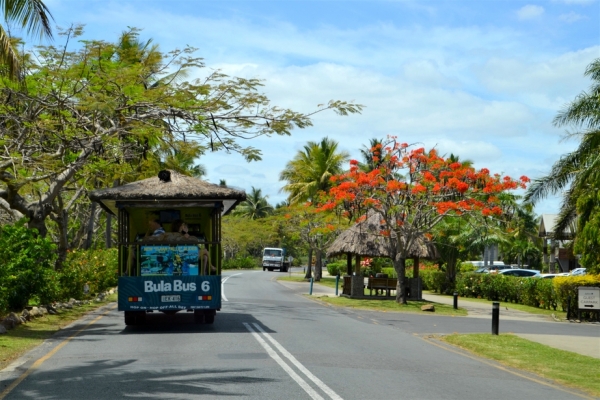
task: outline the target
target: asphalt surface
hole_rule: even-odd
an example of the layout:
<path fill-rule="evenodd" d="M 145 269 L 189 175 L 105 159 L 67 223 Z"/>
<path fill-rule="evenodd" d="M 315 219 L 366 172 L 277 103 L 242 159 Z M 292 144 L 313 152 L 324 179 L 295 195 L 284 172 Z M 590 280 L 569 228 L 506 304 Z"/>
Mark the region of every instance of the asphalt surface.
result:
<path fill-rule="evenodd" d="M 484 319 L 367 312 L 325 306 L 306 297 L 304 288 L 274 281 L 277 272 L 248 271 L 229 273 L 224 286 L 226 300 L 213 325 L 194 325 L 192 314 L 152 314 L 147 325 L 139 327 L 125 327 L 122 313 L 107 307 L 77 322 L 0 373 L 0 399 L 117 399 L 124 398 L 169 399 L 227 398 L 272 399 L 501 399 L 514 397 L 543 400 L 589 398 L 573 390 L 522 372 L 499 367 L 494 363 L 474 357 L 428 338 L 428 333 L 475 332 L 490 332 L 490 322 Z M 598 334 L 598 326 L 512 320 L 501 323 L 501 330 L 535 334 L 541 332 L 587 337 Z"/>

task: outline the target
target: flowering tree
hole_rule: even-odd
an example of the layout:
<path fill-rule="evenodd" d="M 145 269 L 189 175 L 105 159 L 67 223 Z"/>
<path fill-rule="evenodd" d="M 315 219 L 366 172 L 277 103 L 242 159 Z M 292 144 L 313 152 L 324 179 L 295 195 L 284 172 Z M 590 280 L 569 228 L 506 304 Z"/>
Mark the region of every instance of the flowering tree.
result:
<path fill-rule="evenodd" d="M 326 250 L 332 243 L 343 229 L 347 229 L 347 224 L 332 212 L 324 213 L 320 212 L 309 202 L 302 205 L 295 205 L 288 207 L 286 215 L 288 229 L 296 232 L 303 243 L 307 245 L 308 249 L 308 267 L 306 272 L 305 279 L 310 279 L 312 276 L 312 257 L 313 251 L 316 255 L 316 261 L 314 271 L 314 281 L 320 281 L 322 277 L 323 256 Z"/>
<path fill-rule="evenodd" d="M 389 137 L 386 141 L 372 148 L 373 160 L 379 163 L 377 168 L 369 172 L 360 171 L 357 161 L 351 160 L 349 172 L 331 178 L 336 185 L 331 189 L 321 210 L 338 210 L 351 219 L 361 220 L 365 218 L 368 210 L 376 210 L 381 216 L 380 234 L 384 237 L 386 250 L 392 260 L 398 276 L 396 302 L 406 304 L 405 280 L 405 263 L 415 245 L 424 238 L 432 239 L 431 229 L 447 216 L 475 215 L 485 220 L 502 215 L 503 211 L 498 195 L 505 191 L 524 187 L 529 180 L 525 175 L 518 180 L 490 173 L 487 169 L 476 170 L 470 166 L 450 160 L 438 155 L 435 149 L 427 151 L 423 148 L 416 148 L 405 143 L 399 143 L 395 137 Z"/>

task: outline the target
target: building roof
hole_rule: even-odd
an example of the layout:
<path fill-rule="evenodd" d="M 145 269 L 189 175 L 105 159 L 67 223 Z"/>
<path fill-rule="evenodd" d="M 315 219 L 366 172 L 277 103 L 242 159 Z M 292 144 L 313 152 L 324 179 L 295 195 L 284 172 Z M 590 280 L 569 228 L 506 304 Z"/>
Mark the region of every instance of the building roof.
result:
<path fill-rule="evenodd" d="M 117 203 L 150 202 L 189 202 L 198 201 L 206 203 L 222 203 L 223 207 L 222 214 L 226 214 L 242 201 L 246 200 L 246 195 L 244 191 L 221 186 L 204 181 L 200 179 L 183 175 L 174 171 L 166 170 L 159 172 L 158 176 L 115 187 L 95 190 L 88 195 L 90 199 L 100 203 L 104 209 L 113 214 L 117 214 Z"/>
<path fill-rule="evenodd" d="M 381 234 L 381 226 L 380 222 L 382 218 L 381 214 L 374 212 L 370 212 L 365 220 L 342 232 L 329 247 L 326 253 L 328 257 L 349 253 L 351 254 L 369 257 L 385 257 L 390 258 L 394 251 L 389 249 L 390 243 L 387 237 Z M 421 235 L 414 242 L 409 252 L 411 257 L 417 257 L 427 259 L 435 259 L 439 258 L 439 254 L 434 244 Z M 392 233 L 392 237 L 396 237 L 395 233 Z"/>
<path fill-rule="evenodd" d="M 552 237 L 556 237 L 556 233 L 554 232 L 557 220 L 558 220 L 558 214 L 542 214 L 540 219 L 540 223 L 538 233 L 539 237 L 543 237 L 547 238 Z M 573 230 L 569 227 L 560 234 L 557 238 L 564 239 L 571 238 L 573 235 Z"/>

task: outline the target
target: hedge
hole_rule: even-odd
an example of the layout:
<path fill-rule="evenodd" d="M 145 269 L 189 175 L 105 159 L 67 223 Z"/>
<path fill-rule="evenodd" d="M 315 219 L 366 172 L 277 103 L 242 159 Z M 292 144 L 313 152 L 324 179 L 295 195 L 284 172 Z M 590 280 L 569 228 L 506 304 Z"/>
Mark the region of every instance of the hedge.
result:
<path fill-rule="evenodd" d="M 560 304 L 563 310 L 568 312 L 567 319 L 575 316 L 577 312 L 578 300 L 578 287 L 600 287 L 600 274 L 596 275 L 589 275 L 569 277 L 554 277 L 554 291 L 557 303 Z M 584 313 L 582 317 L 590 317 L 588 313 Z"/>
<path fill-rule="evenodd" d="M 459 296 L 481 298 L 496 301 L 500 300 L 508 302 L 512 302 L 542 308 L 555 310 L 560 306 L 563 311 L 569 311 L 568 319 L 576 313 L 578 290 L 579 286 L 600 287 L 600 275 L 591 275 L 568 277 L 555 277 L 554 279 L 522 278 L 492 274 L 467 273 L 457 275 L 456 288 Z M 585 313 L 584 317 L 589 316 Z"/>

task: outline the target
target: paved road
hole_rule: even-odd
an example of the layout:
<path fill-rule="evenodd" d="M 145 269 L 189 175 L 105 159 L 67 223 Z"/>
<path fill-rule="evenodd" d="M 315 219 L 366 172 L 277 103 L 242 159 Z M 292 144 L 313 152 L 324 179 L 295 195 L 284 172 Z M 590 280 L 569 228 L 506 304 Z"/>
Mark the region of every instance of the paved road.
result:
<path fill-rule="evenodd" d="M 586 397 L 536 377 L 496 367 L 494 363 L 478 359 L 422 338 L 423 333 L 475 331 L 489 332 L 489 323 L 481 319 L 458 318 L 354 311 L 324 306 L 273 280 L 277 272 L 250 271 L 231 275 L 225 285 L 226 302 L 213 325 L 195 325 L 191 314 L 171 316 L 152 315 L 148 325 L 143 327 L 125 327 L 121 313 L 108 309 L 79 322 L 56 338 L 29 354 L 22 365 L 0 372 L 0 398 L 13 399 L 108 399 L 124 398 L 167 399 L 229 398 L 274 399 L 477 399 L 485 398 L 572 399 Z M 511 321 L 511 329 L 534 332 L 555 325 L 535 322 Z M 577 334 L 584 336 L 591 334 L 576 325 Z"/>

